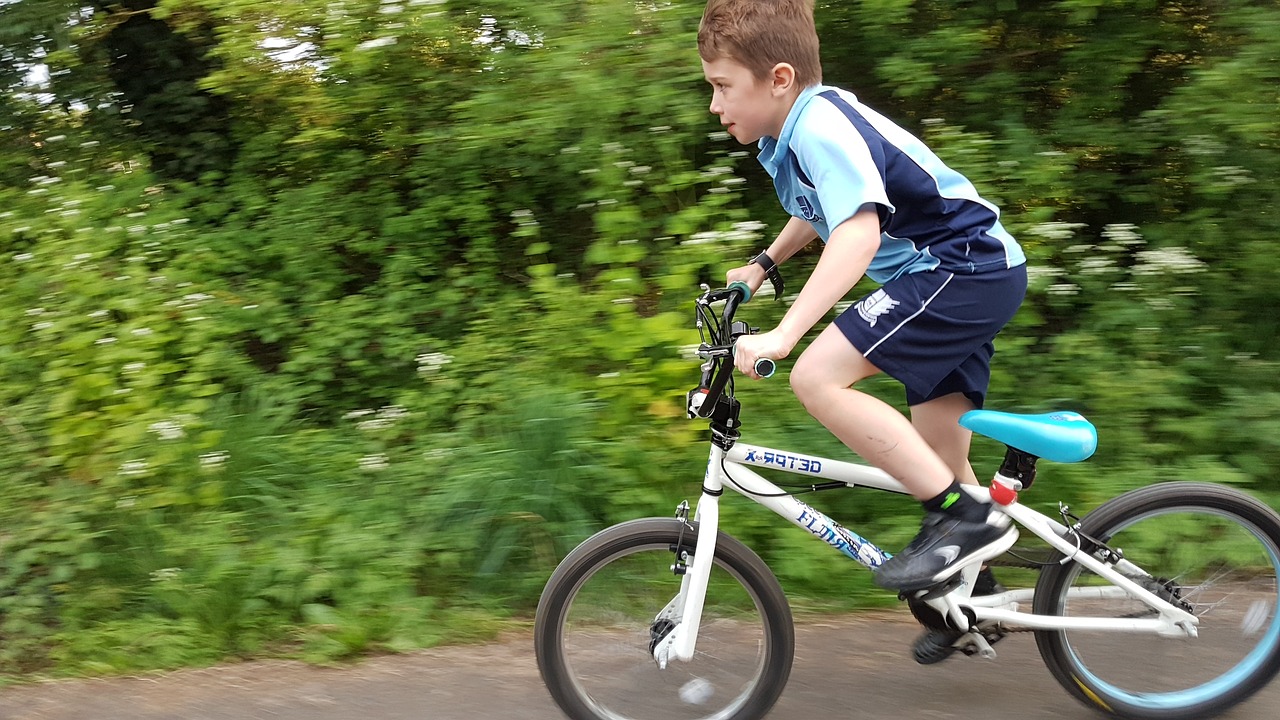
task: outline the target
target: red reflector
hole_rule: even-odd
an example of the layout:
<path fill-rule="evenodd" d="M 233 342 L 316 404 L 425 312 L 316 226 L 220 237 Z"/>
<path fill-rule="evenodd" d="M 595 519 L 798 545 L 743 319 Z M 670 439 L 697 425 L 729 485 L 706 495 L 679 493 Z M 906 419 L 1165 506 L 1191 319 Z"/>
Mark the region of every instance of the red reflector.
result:
<path fill-rule="evenodd" d="M 1012 488 L 998 481 L 993 481 L 990 486 L 991 496 L 994 502 L 1006 506 L 1017 501 L 1017 492 Z"/>

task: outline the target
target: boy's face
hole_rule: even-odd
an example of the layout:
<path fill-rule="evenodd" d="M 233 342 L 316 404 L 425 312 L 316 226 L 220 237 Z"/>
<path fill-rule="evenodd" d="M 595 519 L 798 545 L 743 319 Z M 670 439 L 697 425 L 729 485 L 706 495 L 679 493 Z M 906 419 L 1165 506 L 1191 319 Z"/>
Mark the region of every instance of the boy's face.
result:
<path fill-rule="evenodd" d="M 712 61 L 702 60 L 705 79 L 714 87 L 709 111 L 718 116 L 730 135 L 743 144 L 754 144 L 763 136 L 778 137 L 790 106 L 782 101 L 786 99 L 788 86 L 779 91 L 777 77 L 757 80 L 748 68 L 729 58 L 723 57 Z"/>

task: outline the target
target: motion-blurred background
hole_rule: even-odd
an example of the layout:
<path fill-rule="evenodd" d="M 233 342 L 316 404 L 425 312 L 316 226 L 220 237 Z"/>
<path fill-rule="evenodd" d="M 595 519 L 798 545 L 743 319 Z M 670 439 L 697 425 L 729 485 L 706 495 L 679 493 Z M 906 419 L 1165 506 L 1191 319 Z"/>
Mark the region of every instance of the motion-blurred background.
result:
<path fill-rule="evenodd" d="M 705 425 L 684 419 L 683 395 L 698 379 L 691 300 L 765 245 L 786 220 L 753 153 L 718 131 L 696 53 L 699 0 L 121 0 L 0 0 L 0 613 L 0 673 L 109 673 L 277 654 L 319 660 L 487 637 L 526 620 L 557 558 L 594 530 L 623 519 L 670 512 L 697 492 L 705 463 Z M 1100 428 L 1098 456 L 1079 467 L 1047 464 L 1025 500 L 1051 510 L 1062 499 L 1080 513 L 1124 489 L 1175 478 L 1228 482 L 1280 503 L 1280 210 L 1280 10 L 1273 0 L 869 0 L 817 3 L 827 83 L 845 86 L 922 137 L 994 202 L 1031 257 L 1032 291 L 1000 341 L 989 407 L 1011 411 L 1080 410 Z M 729 501 L 725 527 L 769 559 L 800 612 L 893 603 L 861 568 L 745 501 Z M 789 394 L 785 364 L 775 380 L 738 386 L 748 436 L 756 443 L 848 458 Z M 909 500 L 845 491 L 809 501 L 892 550 L 914 534 L 918 512 Z M 767 328 L 786 309 L 765 291 L 740 316 Z M 816 260 L 817 244 L 784 268 L 794 294 Z M 1003 448 L 980 441 L 973 456 L 980 477 L 993 473 Z M 873 390 L 901 406 L 898 386 L 878 379 Z"/>

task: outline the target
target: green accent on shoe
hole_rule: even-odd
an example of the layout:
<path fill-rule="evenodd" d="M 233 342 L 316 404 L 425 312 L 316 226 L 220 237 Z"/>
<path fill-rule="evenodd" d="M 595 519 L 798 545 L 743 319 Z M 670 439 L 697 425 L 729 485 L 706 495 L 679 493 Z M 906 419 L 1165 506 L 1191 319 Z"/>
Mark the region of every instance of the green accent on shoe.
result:
<path fill-rule="evenodd" d="M 955 503 L 960 500 L 961 496 L 960 493 L 952 492 L 946 496 L 941 506 L 942 509 L 948 509 Z"/>

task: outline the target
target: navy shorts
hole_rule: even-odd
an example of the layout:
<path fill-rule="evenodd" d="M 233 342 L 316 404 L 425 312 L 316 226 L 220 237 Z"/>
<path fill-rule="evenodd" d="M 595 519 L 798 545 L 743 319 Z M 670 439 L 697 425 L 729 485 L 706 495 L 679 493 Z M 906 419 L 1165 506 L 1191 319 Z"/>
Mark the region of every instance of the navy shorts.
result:
<path fill-rule="evenodd" d="M 939 270 L 902 275 L 865 297 L 838 316 L 834 323 L 852 344 L 876 367 L 905 385 L 908 405 L 914 405 L 956 392 L 964 393 L 979 409 L 983 406 L 990 379 L 990 361 L 995 352 L 993 339 L 1015 313 L 1025 296 L 1027 281 L 1025 266 L 975 274 L 962 274 Z"/>

